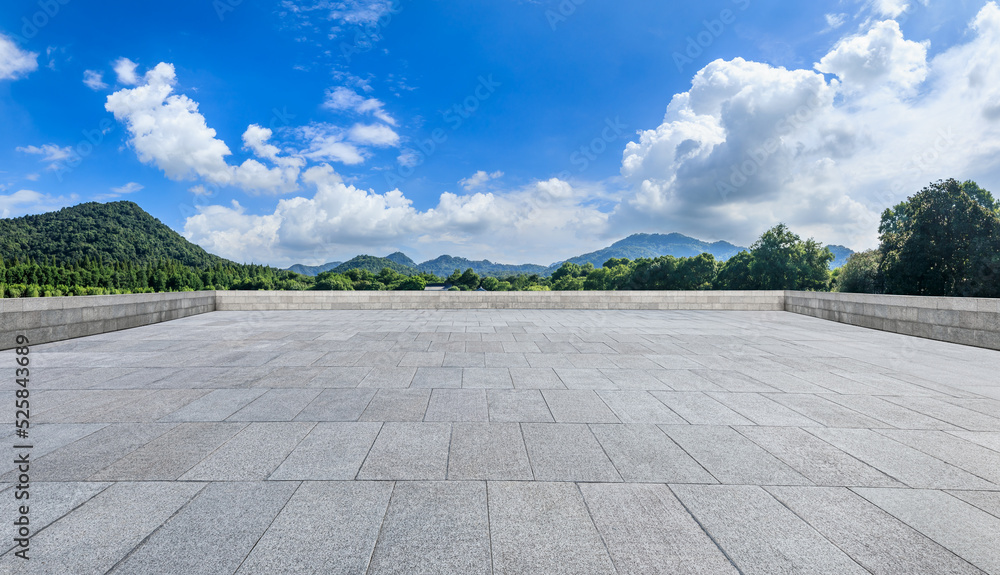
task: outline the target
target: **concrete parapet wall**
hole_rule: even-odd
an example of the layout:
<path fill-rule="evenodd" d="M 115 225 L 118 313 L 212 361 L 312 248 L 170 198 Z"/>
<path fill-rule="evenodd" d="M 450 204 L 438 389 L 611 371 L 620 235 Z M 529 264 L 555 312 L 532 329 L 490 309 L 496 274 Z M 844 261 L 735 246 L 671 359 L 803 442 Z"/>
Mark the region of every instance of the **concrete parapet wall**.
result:
<path fill-rule="evenodd" d="M 566 309 L 593 310 L 709 310 L 780 311 L 784 310 L 784 291 L 644 291 L 514 292 L 424 292 L 388 291 L 374 292 L 352 291 L 300 292 L 262 291 L 217 291 L 216 310 L 223 311 L 355 309 L 387 310 L 432 309 Z"/>
<path fill-rule="evenodd" d="M 0 349 L 9 349 L 15 346 L 16 335 L 26 335 L 32 345 L 75 338 L 157 323 L 208 312 L 215 310 L 215 292 L 211 291 L 144 294 L 0 299 Z"/>
<path fill-rule="evenodd" d="M 985 348 L 1000 350 L 1000 299 L 956 298 L 807 292 L 788 291 L 785 296 L 785 310 L 791 312 L 862 327 Z"/>

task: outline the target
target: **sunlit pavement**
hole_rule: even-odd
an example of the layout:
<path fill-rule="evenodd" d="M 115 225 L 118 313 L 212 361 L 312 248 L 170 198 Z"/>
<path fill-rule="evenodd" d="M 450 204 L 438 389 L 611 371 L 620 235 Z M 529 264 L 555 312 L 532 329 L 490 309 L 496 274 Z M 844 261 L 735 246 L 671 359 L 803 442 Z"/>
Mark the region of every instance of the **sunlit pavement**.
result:
<path fill-rule="evenodd" d="M 781 312 L 564 311 L 363 311 L 215 312 L 166 323 L 31 348 L 31 558 L 27 563 L 13 556 L 14 458 L 4 456 L 2 573 L 100 574 L 475 573 L 527 574 L 670 573 L 1000 573 L 1000 352 L 889 334 Z M 0 415 L 13 446 L 14 393 Z M 15 355 L 0 352 L 0 365 L 13 376 Z"/>

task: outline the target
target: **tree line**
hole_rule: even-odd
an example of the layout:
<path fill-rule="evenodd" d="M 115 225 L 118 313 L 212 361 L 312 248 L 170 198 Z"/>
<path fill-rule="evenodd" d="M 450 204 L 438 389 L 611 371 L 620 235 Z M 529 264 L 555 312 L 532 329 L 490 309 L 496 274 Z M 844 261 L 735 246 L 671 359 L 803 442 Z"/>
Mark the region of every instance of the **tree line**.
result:
<path fill-rule="evenodd" d="M 835 290 L 842 292 L 906 295 L 974 297 L 1000 297 L 1000 204 L 990 193 L 971 181 L 962 182 L 952 179 L 935 183 L 883 213 L 879 229 L 880 243 L 879 248 L 853 254 L 836 276 Z"/>
<path fill-rule="evenodd" d="M 597 267 L 566 262 L 549 277 L 538 273 L 479 277 L 471 268 L 442 277 L 429 273 L 411 275 L 386 266 L 377 271 L 363 267 L 340 272 L 328 271 L 312 277 L 266 266 L 231 262 L 189 265 L 167 258 L 144 262 L 108 261 L 88 256 L 71 264 L 51 257 L 43 261 L 0 259 L 0 296 L 25 297 L 211 290 L 424 290 L 428 284 L 440 284 L 454 291 L 642 290 L 798 290 L 945 296 L 1000 297 L 1000 202 L 974 182 L 939 181 L 883 213 L 879 230 L 880 248 L 853 254 L 842 268 L 830 272 L 829 265 L 835 256 L 817 241 L 800 237 L 782 223 L 766 231 L 751 247 L 722 262 L 706 253 L 694 257 L 614 258 Z"/>

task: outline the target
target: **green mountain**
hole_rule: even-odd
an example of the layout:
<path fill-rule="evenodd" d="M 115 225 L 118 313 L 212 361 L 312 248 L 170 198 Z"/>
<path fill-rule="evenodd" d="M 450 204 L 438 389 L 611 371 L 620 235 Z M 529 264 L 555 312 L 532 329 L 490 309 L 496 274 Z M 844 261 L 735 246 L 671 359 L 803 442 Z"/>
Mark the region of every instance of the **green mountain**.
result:
<path fill-rule="evenodd" d="M 306 276 L 315 276 L 326 271 L 331 270 L 341 265 L 344 262 L 331 262 L 315 266 L 308 266 L 301 264 L 296 264 L 285 269 Z"/>
<path fill-rule="evenodd" d="M 396 252 L 384 257 L 389 260 L 408 267 L 416 268 L 417 264 L 410 258 L 401 252 Z"/>
<path fill-rule="evenodd" d="M 401 264 L 387 258 L 378 257 L 366 255 L 361 255 L 343 263 L 329 271 L 341 274 L 353 269 L 363 269 L 378 274 L 383 268 L 389 268 L 402 274 L 409 275 L 414 275 L 418 273 L 416 269 L 411 266 Z"/>
<path fill-rule="evenodd" d="M 463 272 L 467 269 L 472 268 L 474 272 L 481 276 L 503 276 L 525 274 L 546 274 L 546 266 L 532 264 L 512 265 L 495 263 L 488 260 L 473 261 L 463 258 L 444 255 L 420 264 L 416 268 L 421 272 L 432 273 L 438 276 L 445 277 L 451 275 L 456 268 Z"/>
<path fill-rule="evenodd" d="M 654 258 L 666 255 L 677 257 L 692 257 L 705 253 L 709 253 L 719 260 L 725 260 L 746 249 L 723 241 L 709 243 L 677 233 L 669 234 L 635 234 L 619 241 L 604 249 L 572 258 L 567 261 L 580 265 L 591 263 L 596 267 L 600 267 L 608 260 L 614 258 L 626 258 L 632 260 L 640 258 Z M 564 262 L 558 262 L 549 267 L 549 272 L 555 271 Z"/>
<path fill-rule="evenodd" d="M 73 263 L 86 259 L 144 264 L 169 259 L 191 267 L 201 268 L 233 262 L 208 253 L 202 248 L 192 243 L 129 200 L 108 203 L 86 203 L 52 212 L 9 219 L 0 219 L 0 257 L 6 260 L 17 259 L 25 262 L 28 258 L 38 261 L 53 259 L 60 263 Z"/>
<path fill-rule="evenodd" d="M 830 263 L 830 269 L 835 269 L 843 266 L 849 257 L 855 252 L 847 247 L 839 245 L 828 245 L 827 248 L 829 248 L 836 258 Z"/>

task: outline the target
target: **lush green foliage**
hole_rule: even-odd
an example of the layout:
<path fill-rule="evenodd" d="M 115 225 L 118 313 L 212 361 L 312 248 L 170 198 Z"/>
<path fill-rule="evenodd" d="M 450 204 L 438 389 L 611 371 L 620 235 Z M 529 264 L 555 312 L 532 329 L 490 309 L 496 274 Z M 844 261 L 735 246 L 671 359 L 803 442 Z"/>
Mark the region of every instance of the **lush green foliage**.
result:
<path fill-rule="evenodd" d="M 168 260 L 138 265 L 130 262 L 116 262 L 108 264 L 87 258 L 82 261 L 72 264 L 24 262 L 0 260 L 0 287 L 3 291 L 3 297 L 22 297 L 36 295 L 91 295 L 103 293 L 136 293 L 174 291 L 196 291 L 205 289 L 276 290 L 300 290 L 312 287 L 311 279 L 291 272 L 258 265 L 228 264 L 199 269 Z"/>
<path fill-rule="evenodd" d="M 709 243 L 677 233 L 669 234 L 635 234 L 616 242 L 610 246 L 601 250 L 572 258 L 566 261 L 579 265 L 590 263 L 596 267 L 601 266 L 610 259 L 653 259 L 665 255 L 671 255 L 677 258 L 686 257 L 695 257 L 703 253 L 712 254 L 716 259 L 725 260 L 745 249 L 726 242 Z M 550 271 L 558 268 L 560 264 L 555 264 Z"/>
<path fill-rule="evenodd" d="M 137 265 L 151 264 L 163 260 L 171 260 L 187 266 L 202 268 L 233 263 L 210 254 L 200 247 L 190 242 L 146 212 L 133 202 L 120 201 L 105 204 L 97 203 L 86 203 L 54 212 L 11 219 L 0 219 L 0 259 L 26 261 L 30 259 L 69 264 L 83 261 L 87 258 L 108 262 L 130 262 Z"/>
<path fill-rule="evenodd" d="M 463 258 L 444 255 L 420 264 L 416 267 L 420 272 L 433 274 L 444 277 L 450 274 L 453 269 L 471 269 L 479 275 L 492 276 L 496 277 L 509 275 L 545 273 L 545 266 L 531 264 L 515 265 L 510 265 L 495 263 L 488 260 L 474 261 Z"/>
<path fill-rule="evenodd" d="M 835 291 L 849 293 L 881 293 L 878 271 L 880 256 L 879 250 L 869 250 L 861 252 L 854 253 L 838 271 L 835 283 Z"/>
<path fill-rule="evenodd" d="M 989 192 L 970 181 L 962 183 L 952 179 L 935 183 L 883 214 L 879 231 L 881 240 L 879 274 L 885 294 L 982 297 L 1000 297 L 1000 205 Z"/>
<path fill-rule="evenodd" d="M 715 286 L 720 289 L 747 290 L 796 290 L 819 291 L 828 289 L 830 280 L 829 263 L 835 258 L 830 250 L 811 239 L 803 241 L 782 223 L 763 234 L 748 252 L 741 252 L 726 262 Z"/>
<path fill-rule="evenodd" d="M 400 274 L 407 275 L 416 275 L 418 271 L 410 266 L 399 263 L 391 259 L 365 255 L 360 255 L 338 266 L 331 271 L 335 273 L 344 274 L 352 270 L 362 270 L 377 274 L 384 269 L 390 269 Z"/>

